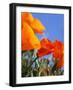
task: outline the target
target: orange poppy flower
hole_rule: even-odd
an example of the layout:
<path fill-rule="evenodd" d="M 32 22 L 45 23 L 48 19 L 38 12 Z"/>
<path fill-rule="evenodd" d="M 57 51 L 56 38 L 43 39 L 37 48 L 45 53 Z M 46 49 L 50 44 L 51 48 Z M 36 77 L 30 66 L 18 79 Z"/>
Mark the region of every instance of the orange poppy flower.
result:
<path fill-rule="evenodd" d="M 63 57 L 64 50 L 64 46 L 62 42 L 56 40 L 53 44 L 54 46 L 53 52 L 53 56 L 58 59 L 61 59 L 59 58 Z"/>
<path fill-rule="evenodd" d="M 35 49 L 39 49 L 41 47 L 40 42 L 34 33 L 32 29 L 27 22 L 25 22 L 23 23 L 22 34 L 22 50 L 28 50 Z"/>
<path fill-rule="evenodd" d="M 39 34 L 43 33 L 43 31 L 45 28 L 41 22 L 39 22 L 41 21 L 35 18 L 34 19 L 30 24 L 31 27 L 35 33 L 41 33 Z"/>
<path fill-rule="evenodd" d="M 33 21 L 34 19 L 31 13 L 27 12 L 22 12 L 21 15 L 22 22 L 24 22 L 24 21 L 28 22 L 28 23 Z"/>
<path fill-rule="evenodd" d="M 22 34 L 21 38 L 22 36 L 22 50 L 28 50 L 35 49 L 39 49 L 41 47 L 40 42 L 36 36 L 35 34 L 36 33 L 42 33 L 42 31 L 44 28 L 44 27 L 39 20 L 34 18 L 31 13 L 27 12 L 22 12 L 21 15 L 21 22 L 22 28 L 21 26 L 22 31 L 21 29 Z M 37 29 L 37 27 L 38 27 L 38 28 Z M 35 33 L 34 33 L 34 32 L 35 32 Z"/>
<path fill-rule="evenodd" d="M 36 33 L 42 34 L 44 29 L 45 29 L 45 28 L 41 22 L 39 22 L 41 21 L 33 17 L 31 13 L 27 12 L 22 12 L 21 16 L 22 26 L 23 29 L 23 23 L 26 22 L 30 25 L 28 26 L 31 26 L 32 30 Z"/>
<path fill-rule="evenodd" d="M 38 51 L 37 56 L 40 57 L 41 57 L 48 54 L 52 53 L 53 46 L 51 42 L 51 41 L 46 38 L 45 38 L 41 40 L 41 47 Z"/>
<path fill-rule="evenodd" d="M 63 67 L 64 65 L 64 57 L 62 57 L 57 63 L 56 67 L 59 68 Z"/>
<path fill-rule="evenodd" d="M 53 44 L 54 45 L 53 52 L 53 58 L 54 56 L 55 60 L 58 60 L 57 65 L 57 67 L 62 67 L 64 64 L 64 44 L 61 42 L 56 40 Z"/>

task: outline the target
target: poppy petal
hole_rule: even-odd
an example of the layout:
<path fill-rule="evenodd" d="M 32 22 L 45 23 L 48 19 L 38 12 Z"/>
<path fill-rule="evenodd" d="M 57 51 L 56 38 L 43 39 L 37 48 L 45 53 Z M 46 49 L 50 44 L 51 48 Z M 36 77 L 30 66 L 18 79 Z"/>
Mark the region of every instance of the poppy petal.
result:
<path fill-rule="evenodd" d="M 43 33 L 43 31 L 45 28 L 41 22 L 40 21 L 40 20 L 34 18 L 33 22 L 30 23 L 31 28 L 33 29 L 35 33 L 41 33 L 39 34 Z"/>
<path fill-rule="evenodd" d="M 28 50 L 35 49 L 39 49 L 41 47 L 40 42 L 34 33 L 32 29 L 28 24 L 27 22 L 24 22 L 22 30 L 22 50 Z"/>

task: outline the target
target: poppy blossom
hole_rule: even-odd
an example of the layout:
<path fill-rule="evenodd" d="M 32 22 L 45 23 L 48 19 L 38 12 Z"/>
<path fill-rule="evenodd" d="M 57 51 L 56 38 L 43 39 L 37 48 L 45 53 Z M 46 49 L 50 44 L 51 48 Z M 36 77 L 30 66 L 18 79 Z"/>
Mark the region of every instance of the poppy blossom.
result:
<path fill-rule="evenodd" d="M 22 29 L 24 25 L 23 26 L 24 22 L 27 22 L 28 23 L 33 21 L 34 19 L 31 13 L 27 12 L 22 12 L 21 15 L 21 19 Z"/>
<path fill-rule="evenodd" d="M 63 67 L 64 65 L 64 57 L 62 57 L 57 63 L 56 67 L 59 68 Z"/>
<path fill-rule="evenodd" d="M 28 23 L 33 21 L 34 19 L 31 13 L 27 12 L 22 12 L 21 15 L 22 22 L 24 22 L 24 21 L 28 22 Z"/>
<path fill-rule="evenodd" d="M 41 57 L 48 54 L 52 53 L 53 46 L 51 41 L 46 38 L 45 38 L 41 40 L 41 47 L 38 51 L 37 55 L 39 56 L 37 57 Z"/>
<path fill-rule="evenodd" d="M 46 29 L 45 28 L 41 22 L 39 22 L 41 21 L 35 18 L 34 19 L 30 24 L 31 27 L 35 33 L 40 33 L 40 34 L 44 32 L 42 31 Z"/>
<path fill-rule="evenodd" d="M 58 59 L 59 59 L 63 56 L 64 50 L 64 46 L 62 42 L 56 40 L 53 44 L 54 48 L 53 49 L 53 56 Z"/>
<path fill-rule="evenodd" d="M 22 23 L 24 24 L 22 30 L 22 50 L 28 50 L 35 49 L 39 49 L 41 47 L 40 42 L 34 33 L 32 29 L 28 24 L 27 22 Z"/>
<path fill-rule="evenodd" d="M 41 22 L 40 23 L 40 19 L 39 21 L 38 19 L 33 17 L 31 13 L 27 12 L 22 12 L 21 17 L 22 22 L 22 26 L 23 28 L 23 23 L 26 22 L 27 22 L 34 32 L 37 33 L 42 34 L 44 29 L 45 29 L 45 28 Z"/>
<path fill-rule="evenodd" d="M 64 44 L 61 42 L 56 40 L 53 44 L 54 48 L 53 49 L 53 58 L 54 56 L 55 60 L 59 60 L 57 62 L 57 67 L 62 67 L 64 64 Z"/>
<path fill-rule="evenodd" d="M 44 27 L 38 19 L 36 19 L 32 16 L 32 14 L 28 12 L 22 12 L 22 14 L 21 14 L 21 25 L 23 26 L 21 27 L 22 36 L 21 37 L 22 37 L 22 50 L 32 50 L 32 49 L 39 49 L 41 46 L 39 39 L 37 38 L 37 36 L 35 35 L 35 33 L 41 33 L 44 28 Z M 37 28 L 37 27 L 39 27 Z M 40 28 L 38 29 L 38 28 Z"/>

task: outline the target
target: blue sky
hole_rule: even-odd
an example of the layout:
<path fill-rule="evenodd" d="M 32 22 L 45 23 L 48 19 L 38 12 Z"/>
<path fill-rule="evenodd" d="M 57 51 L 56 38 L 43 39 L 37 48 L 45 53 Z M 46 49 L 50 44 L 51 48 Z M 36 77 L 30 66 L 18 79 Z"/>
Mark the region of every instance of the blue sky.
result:
<path fill-rule="evenodd" d="M 43 37 L 47 38 L 52 41 L 58 40 L 62 42 L 64 42 L 64 15 L 62 14 L 51 14 L 37 13 L 33 13 L 33 15 L 32 13 L 33 17 L 38 18 L 42 23 L 45 27 L 46 28 L 44 32 L 44 34 L 40 35 L 39 34 L 37 35 L 39 38 L 40 39 L 45 38 Z"/>

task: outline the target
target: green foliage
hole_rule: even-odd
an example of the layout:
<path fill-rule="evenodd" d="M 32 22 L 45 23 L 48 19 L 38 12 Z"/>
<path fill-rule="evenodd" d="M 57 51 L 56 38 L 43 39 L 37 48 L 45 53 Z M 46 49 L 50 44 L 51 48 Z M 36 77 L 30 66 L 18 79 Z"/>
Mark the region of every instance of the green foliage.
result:
<path fill-rule="evenodd" d="M 21 69 L 22 73 L 21 72 L 22 77 L 31 77 L 44 76 L 52 76 L 63 75 L 64 73 L 64 71 L 56 67 L 56 65 L 55 61 L 53 66 L 50 66 L 49 63 L 50 61 L 47 59 L 43 57 L 44 58 L 40 59 L 36 57 L 34 57 L 34 61 L 32 57 L 33 57 L 35 51 L 31 50 L 30 52 L 25 52 L 27 51 L 22 52 L 22 60 L 21 67 L 22 65 Z"/>

